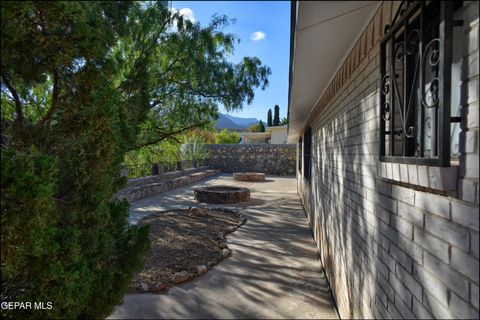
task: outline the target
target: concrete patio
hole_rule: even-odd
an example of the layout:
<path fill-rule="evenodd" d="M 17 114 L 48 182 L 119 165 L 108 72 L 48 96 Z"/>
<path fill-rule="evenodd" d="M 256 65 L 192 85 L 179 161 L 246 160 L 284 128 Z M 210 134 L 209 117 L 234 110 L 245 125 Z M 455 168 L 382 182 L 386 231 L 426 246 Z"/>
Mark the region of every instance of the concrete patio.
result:
<path fill-rule="evenodd" d="M 244 204 L 222 206 L 226 208 L 239 208 L 248 218 L 248 222 L 228 237 L 229 248 L 233 250 L 232 255 L 204 275 L 194 280 L 175 287 L 161 294 L 129 294 L 125 296 L 122 303 L 109 318 L 292 318 L 338 318 L 305 215 L 296 190 L 296 182 L 294 178 L 277 177 L 268 176 L 266 182 L 255 183 L 234 181 L 231 175 L 220 175 L 187 187 L 177 189 L 135 202 L 131 207 L 131 222 L 135 223 L 141 218 L 154 212 L 174 208 L 185 208 L 198 205 L 193 196 L 193 188 L 202 185 L 233 185 L 251 188 L 251 200 Z"/>

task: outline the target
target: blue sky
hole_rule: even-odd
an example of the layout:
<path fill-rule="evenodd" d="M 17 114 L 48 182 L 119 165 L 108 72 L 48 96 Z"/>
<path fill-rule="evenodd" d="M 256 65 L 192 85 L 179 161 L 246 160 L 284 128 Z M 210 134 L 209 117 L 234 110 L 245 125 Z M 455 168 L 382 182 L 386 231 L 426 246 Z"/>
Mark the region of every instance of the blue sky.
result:
<path fill-rule="evenodd" d="M 237 18 L 236 23 L 228 27 L 223 31 L 235 34 L 240 39 L 240 43 L 235 45 L 235 52 L 231 59 L 235 63 L 245 56 L 256 56 L 260 58 L 262 63 L 270 67 L 272 72 L 269 78 L 269 86 L 263 91 L 258 88 L 255 92 L 255 98 L 251 105 L 245 104 L 242 111 L 228 113 L 234 116 L 243 117 L 253 117 L 266 121 L 268 109 L 273 109 L 275 104 L 279 105 L 281 118 L 286 117 L 287 113 L 288 93 L 288 78 L 290 43 L 290 1 L 173 1 L 171 6 L 188 15 L 193 15 L 195 21 L 199 21 L 201 25 L 207 25 L 214 13 L 224 14 L 231 18 Z M 221 107 L 219 112 L 226 113 Z"/>

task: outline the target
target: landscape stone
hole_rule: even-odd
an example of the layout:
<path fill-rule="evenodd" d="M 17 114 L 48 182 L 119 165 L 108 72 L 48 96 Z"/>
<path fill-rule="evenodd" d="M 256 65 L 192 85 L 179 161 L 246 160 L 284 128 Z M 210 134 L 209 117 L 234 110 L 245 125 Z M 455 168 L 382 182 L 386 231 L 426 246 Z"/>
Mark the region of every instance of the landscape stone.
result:
<path fill-rule="evenodd" d="M 230 232 L 234 232 L 236 229 L 236 227 L 232 226 L 230 226 L 226 228 L 226 231 Z"/>
<path fill-rule="evenodd" d="M 205 216 L 209 216 L 209 209 L 207 208 L 201 208 L 195 207 L 191 209 L 191 213 L 196 216 L 200 216 L 204 217 Z"/>
<path fill-rule="evenodd" d="M 140 285 L 142 290 L 146 292 L 148 292 L 150 289 L 149 285 L 147 283 L 141 282 Z"/>
<path fill-rule="evenodd" d="M 185 271 L 181 271 L 174 274 L 172 278 L 172 282 L 176 284 L 184 282 L 192 278 L 193 276 L 189 272 Z"/>
<path fill-rule="evenodd" d="M 229 256 L 230 252 L 230 250 L 226 248 L 222 250 L 222 256 L 225 258 Z"/>
<path fill-rule="evenodd" d="M 225 242 L 221 242 L 217 244 L 219 245 L 218 246 L 223 249 L 228 248 L 228 246 Z"/>
<path fill-rule="evenodd" d="M 162 283 L 157 283 L 152 286 L 151 286 L 149 291 L 154 292 L 158 292 L 164 290 L 166 288 L 166 284 Z"/>
<path fill-rule="evenodd" d="M 206 273 L 208 269 L 207 266 L 203 265 L 199 265 L 201 266 L 197 266 L 197 275 L 201 275 L 205 273 L 205 271 Z"/>

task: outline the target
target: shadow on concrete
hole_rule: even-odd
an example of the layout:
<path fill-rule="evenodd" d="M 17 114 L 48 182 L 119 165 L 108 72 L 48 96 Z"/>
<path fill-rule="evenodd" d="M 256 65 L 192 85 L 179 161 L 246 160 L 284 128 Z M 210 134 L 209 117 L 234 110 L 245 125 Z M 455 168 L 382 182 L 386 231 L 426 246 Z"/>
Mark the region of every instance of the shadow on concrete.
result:
<path fill-rule="evenodd" d="M 233 250 L 232 255 L 204 275 L 184 284 L 177 286 L 162 294 L 130 294 L 125 296 L 123 304 L 116 309 L 110 318 L 275 318 L 336 318 L 329 289 L 300 201 L 295 193 L 274 193 L 254 191 L 250 202 L 225 207 L 240 210 L 248 217 L 247 223 L 235 232 L 227 236 L 229 248 Z M 274 186 L 277 190 L 290 191 L 295 188 L 294 179 L 280 179 L 281 183 L 288 183 L 288 188 L 280 185 Z M 176 195 L 167 195 L 175 203 Z M 186 206 L 185 202 L 176 205 Z"/>

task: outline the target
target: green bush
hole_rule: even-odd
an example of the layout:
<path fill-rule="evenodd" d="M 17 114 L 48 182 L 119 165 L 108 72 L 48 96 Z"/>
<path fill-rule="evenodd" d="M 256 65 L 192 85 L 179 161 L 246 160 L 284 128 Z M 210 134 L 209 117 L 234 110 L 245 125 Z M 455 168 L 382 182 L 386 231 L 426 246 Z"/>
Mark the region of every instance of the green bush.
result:
<path fill-rule="evenodd" d="M 129 165 L 148 164 L 157 163 L 176 164 L 180 159 L 180 144 L 174 141 L 166 140 L 156 144 L 152 145 L 143 147 L 137 150 L 133 150 L 127 153 L 124 160 L 124 164 L 128 166 Z"/>
<path fill-rule="evenodd" d="M 64 112 L 57 118 L 58 124 L 45 135 L 53 140 L 47 145 L 36 145 L 24 148 L 17 137 L 10 142 L 8 149 L 2 152 L 1 188 L 2 224 L 1 250 L 2 276 L 2 301 L 36 301 L 51 302 L 53 308 L 45 311 L 27 310 L 2 311 L 4 316 L 16 318 L 77 318 L 82 317 L 95 318 L 108 316 L 124 294 L 134 272 L 141 267 L 143 255 L 148 247 L 148 230 L 129 226 L 127 221 L 128 203 L 111 200 L 120 186 L 119 173 L 120 165 L 123 154 L 118 133 L 116 115 L 111 98 L 114 94 L 104 82 L 97 90 L 88 89 L 91 96 L 85 99 L 73 98 L 70 105 L 61 106 L 75 111 Z M 103 82 L 95 77 L 100 75 L 89 74 L 88 80 Z M 82 124 L 78 126 L 69 125 L 73 119 Z M 82 84 L 77 91 L 84 92 Z"/>
<path fill-rule="evenodd" d="M 26 309 L 2 310 L 2 316 L 9 318 L 100 318 L 108 316 L 126 291 L 134 272 L 141 267 L 144 254 L 148 248 L 148 229 L 128 226 L 128 203 L 114 200 L 114 195 L 125 182 L 119 174 L 127 143 L 134 140 L 138 130 L 138 123 L 144 119 L 149 107 L 147 98 L 132 93 L 126 101 L 114 80 L 120 72 L 108 54 L 117 40 L 122 18 L 128 5 L 99 2 L 1 2 L 2 135 L 9 136 L 7 145 L 1 154 L 1 302 L 50 302 L 53 308 L 45 310 Z M 132 90 L 141 91 L 144 77 L 132 75 Z M 43 15 L 49 32 L 38 32 L 37 14 Z M 23 98 L 7 101 L 6 89 Z M 84 66 L 76 68 L 77 57 L 85 57 Z M 146 68 L 139 62 L 136 69 L 139 73 Z M 59 88 L 61 94 L 51 93 Z M 15 105 L 14 111 L 7 105 Z"/>
<path fill-rule="evenodd" d="M 33 147 L 22 153 L 9 149 L 1 151 L 1 244 L 2 248 L 1 253 L 2 270 L 1 274 L 2 290 L 2 301 L 37 301 L 42 298 L 46 301 L 51 301 L 50 297 L 45 297 L 46 284 L 55 282 L 61 275 L 57 272 L 52 273 L 48 271 L 62 268 L 58 264 L 59 253 L 62 247 L 59 241 L 59 231 L 56 227 L 59 221 L 59 217 L 55 202 L 52 198 L 57 189 L 58 165 L 55 158 L 41 153 Z M 42 288 L 37 294 L 36 288 Z M 8 315 L 2 310 L 3 316 Z"/>
<path fill-rule="evenodd" d="M 265 130 L 266 130 L 262 120 L 260 120 L 258 124 L 255 124 L 249 127 L 248 130 L 250 132 L 265 132 Z"/>
<path fill-rule="evenodd" d="M 96 317 L 108 315 L 128 287 L 133 271 L 141 267 L 141 257 L 147 248 L 147 234 L 148 230 L 128 227 L 126 221 L 129 205 L 125 202 L 112 202 L 89 214 L 85 213 L 81 216 L 73 214 L 79 209 L 54 198 L 58 185 L 58 162 L 56 158 L 41 153 L 33 147 L 22 153 L 10 149 L 4 150 L 1 154 L 1 187 L 2 191 L 1 202 L 2 211 L 1 220 L 2 301 L 33 302 L 50 302 L 53 308 L 47 311 L 23 310 L 2 310 L 2 315 L 7 318 L 47 318 Z M 61 210 L 62 206 L 70 207 L 72 211 Z"/>
<path fill-rule="evenodd" d="M 183 143 L 180 148 L 180 155 L 182 160 L 186 161 L 190 161 L 197 160 L 202 161 L 206 159 L 209 155 L 208 150 L 202 139 L 199 137 L 186 137 Z"/>
<path fill-rule="evenodd" d="M 223 129 L 223 130 L 214 134 L 215 138 L 215 143 L 218 144 L 238 144 L 240 140 L 240 138 L 239 134 L 235 132 L 231 132 L 226 129 Z"/>

